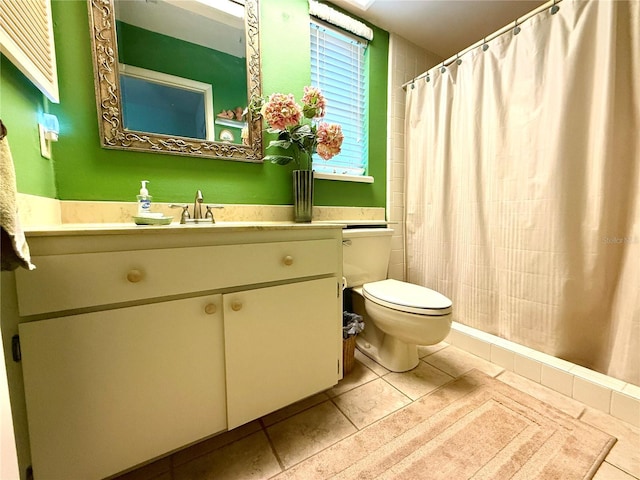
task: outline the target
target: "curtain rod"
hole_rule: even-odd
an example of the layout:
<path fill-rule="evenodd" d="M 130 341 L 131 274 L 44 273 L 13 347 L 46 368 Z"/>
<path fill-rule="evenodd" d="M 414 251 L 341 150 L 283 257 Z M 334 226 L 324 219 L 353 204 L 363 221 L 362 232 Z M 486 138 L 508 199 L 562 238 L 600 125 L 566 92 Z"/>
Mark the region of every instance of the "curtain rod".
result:
<path fill-rule="evenodd" d="M 448 66 L 468 52 L 502 35 L 508 31 L 517 27 L 522 23 L 550 7 L 553 9 L 552 14 L 557 13 L 559 7 L 555 6 L 563 0 L 549 0 L 547 2 L 519 18 L 479 41 L 450 57 L 438 65 L 440 68 Z M 425 76 L 437 66 L 434 66 L 429 70 L 421 74 L 409 81 L 404 83 L 402 87 L 405 91 L 407 86 Z"/>

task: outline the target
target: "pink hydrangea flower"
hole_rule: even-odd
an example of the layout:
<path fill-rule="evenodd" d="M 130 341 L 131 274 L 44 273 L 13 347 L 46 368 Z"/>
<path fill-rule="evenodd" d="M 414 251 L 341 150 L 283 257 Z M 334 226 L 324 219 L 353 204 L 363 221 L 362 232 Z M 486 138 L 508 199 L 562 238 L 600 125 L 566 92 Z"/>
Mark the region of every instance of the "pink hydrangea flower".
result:
<path fill-rule="evenodd" d="M 312 118 L 319 119 L 324 117 L 326 108 L 326 100 L 319 89 L 317 87 L 309 86 L 305 86 L 302 101 L 304 108 L 303 110 L 307 118 Z"/>
<path fill-rule="evenodd" d="M 317 152 L 319 156 L 325 160 L 328 160 L 340 153 L 342 144 L 344 137 L 342 131 L 341 126 L 337 124 L 332 124 L 322 123 L 318 126 L 317 133 Z"/>
<path fill-rule="evenodd" d="M 298 125 L 302 115 L 302 111 L 300 107 L 296 102 L 292 94 L 285 95 L 285 94 L 276 93 L 271 95 L 262 108 L 262 114 L 271 128 L 278 130 L 283 130 L 287 127 Z"/>

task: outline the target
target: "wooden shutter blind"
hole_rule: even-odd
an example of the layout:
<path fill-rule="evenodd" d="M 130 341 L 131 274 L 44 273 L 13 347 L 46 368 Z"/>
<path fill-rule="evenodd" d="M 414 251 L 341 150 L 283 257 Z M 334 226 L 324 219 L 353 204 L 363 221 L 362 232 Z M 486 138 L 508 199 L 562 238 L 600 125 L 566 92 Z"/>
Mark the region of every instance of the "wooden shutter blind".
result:
<path fill-rule="evenodd" d="M 10 60 L 52 101 L 58 104 L 59 98 L 51 6 L 51 0 L 0 0 L 0 51 Z"/>

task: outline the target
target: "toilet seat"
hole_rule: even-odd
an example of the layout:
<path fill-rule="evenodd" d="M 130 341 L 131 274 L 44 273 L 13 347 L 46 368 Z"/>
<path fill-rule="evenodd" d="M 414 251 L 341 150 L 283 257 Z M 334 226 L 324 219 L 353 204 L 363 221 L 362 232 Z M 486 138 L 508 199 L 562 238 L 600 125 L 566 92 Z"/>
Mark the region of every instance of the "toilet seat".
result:
<path fill-rule="evenodd" d="M 391 279 L 368 283 L 363 285 L 362 290 L 364 297 L 369 300 L 378 304 L 394 310 L 428 316 L 441 316 L 450 314 L 452 310 L 452 301 L 445 296 L 433 290 L 417 285 Z"/>

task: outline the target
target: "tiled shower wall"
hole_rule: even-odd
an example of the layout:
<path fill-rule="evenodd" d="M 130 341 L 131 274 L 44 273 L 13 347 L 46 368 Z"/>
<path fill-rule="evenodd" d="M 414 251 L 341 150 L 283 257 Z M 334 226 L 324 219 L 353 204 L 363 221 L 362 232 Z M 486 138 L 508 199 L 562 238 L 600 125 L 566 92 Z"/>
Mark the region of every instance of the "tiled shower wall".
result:
<path fill-rule="evenodd" d="M 390 33 L 389 63 L 388 134 L 388 153 L 387 218 L 392 224 L 394 231 L 388 277 L 399 280 L 405 280 L 404 221 L 405 158 L 404 149 L 405 90 L 401 87 L 404 84 L 444 60 L 440 57 L 411 43 L 398 35 Z"/>

